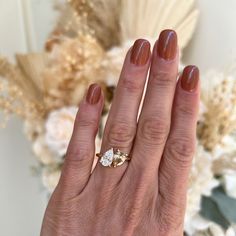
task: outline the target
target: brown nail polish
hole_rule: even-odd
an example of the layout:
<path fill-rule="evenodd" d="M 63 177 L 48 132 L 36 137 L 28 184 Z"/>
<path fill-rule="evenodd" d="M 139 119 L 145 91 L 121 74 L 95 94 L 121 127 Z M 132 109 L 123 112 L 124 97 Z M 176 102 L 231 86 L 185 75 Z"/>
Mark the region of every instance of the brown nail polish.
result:
<path fill-rule="evenodd" d="M 181 85 L 183 89 L 190 92 L 194 90 L 197 86 L 199 79 L 199 69 L 195 66 L 186 66 L 184 70 L 181 79 Z"/>
<path fill-rule="evenodd" d="M 175 59 L 177 52 L 177 35 L 175 31 L 171 30 L 165 30 L 163 31 L 162 31 L 159 37 L 157 49 L 158 55 L 162 58 L 166 60 L 171 60 Z"/>
<path fill-rule="evenodd" d="M 150 54 L 150 44 L 147 40 L 141 39 L 137 39 L 139 40 L 136 40 L 133 46 L 131 53 L 131 63 L 136 64 L 134 65 L 140 66 L 145 65 L 148 61 Z"/>
<path fill-rule="evenodd" d="M 101 92 L 101 88 L 100 86 L 96 84 L 92 84 L 89 88 L 87 94 L 86 99 L 89 104 L 93 105 L 98 103 L 100 99 L 102 91 Z"/>

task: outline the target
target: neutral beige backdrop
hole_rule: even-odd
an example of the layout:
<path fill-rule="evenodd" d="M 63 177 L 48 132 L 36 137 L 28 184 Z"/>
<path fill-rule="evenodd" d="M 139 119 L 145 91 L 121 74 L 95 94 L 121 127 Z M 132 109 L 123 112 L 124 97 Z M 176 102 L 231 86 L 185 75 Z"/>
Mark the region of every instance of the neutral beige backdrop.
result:
<path fill-rule="evenodd" d="M 39 179 L 32 177 L 30 170 L 30 166 L 34 165 L 35 161 L 31 152 L 30 146 L 23 133 L 20 120 L 14 118 L 10 120 L 6 129 L 0 131 L 0 235 L 9 236 L 26 236 L 39 235 L 40 226 L 46 204 L 46 197 Z M 194 39 L 186 51 L 187 53 L 184 58 L 186 63 L 198 64 L 203 72 L 210 68 L 217 68 L 222 69 L 226 65 L 235 61 L 236 55 L 236 23 L 235 19 L 236 5 L 236 0 L 198 0 L 198 4 L 201 10 L 201 15 L 199 24 Z M 42 48 L 43 43 L 52 26 L 55 15 L 50 8 L 52 1 L 44 0 L 0 0 L 0 53 L 13 59 L 14 52 L 25 52 Z"/>
<path fill-rule="evenodd" d="M 39 235 L 40 227 L 43 215 L 46 205 L 46 201 L 47 197 L 39 178 L 33 176 L 30 167 L 35 165 L 36 163 L 31 152 L 30 145 L 23 133 L 21 120 L 13 117 L 8 124 L 7 129 L 0 129 L 0 236 L 30 236 Z M 35 50 L 42 48 L 43 43 L 48 33 L 52 27 L 54 15 L 51 8 L 52 0 L 0 0 L 0 54 L 8 57 L 13 60 L 15 51 L 22 53 Z M 32 12 L 31 9 L 30 2 L 32 5 Z"/>

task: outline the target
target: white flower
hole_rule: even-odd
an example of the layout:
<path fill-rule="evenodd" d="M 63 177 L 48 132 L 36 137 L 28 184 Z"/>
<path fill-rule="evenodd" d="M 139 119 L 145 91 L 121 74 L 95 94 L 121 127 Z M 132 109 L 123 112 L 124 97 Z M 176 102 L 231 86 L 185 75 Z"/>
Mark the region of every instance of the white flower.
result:
<path fill-rule="evenodd" d="M 124 42 L 123 42 L 121 46 L 117 47 L 117 46 L 112 48 L 108 51 L 107 52 L 105 58 L 102 63 L 102 65 L 105 69 L 106 73 L 106 81 L 107 85 L 111 86 L 115 86 L 117 85 L 121 70 L 127 53 L 134 43 L 134 40 L 128 40 Z M 150 38 L 149 37 L 149 41 L 153 46 L 155 43 L 156 39 Z M 184 67 L 185 66 L 181 63 L 178 70 L 182 71 Z"/>
<path fill-rule="evenodd" d="M 43 172 L 42 176 L 42 180 L 43 184 L 47 189 L 50 193 L 52 193 L 57 185 L 59 181 L 61 173 L 61 171 L 60 170 L 50 171 L 45 169 Z"/>
<path fill-rule="evenodd" d="M 232 135 L 227 135 L 222 139 L 222 143 L 217 145 L 215 148 L 213 153 L 214 159 L 218 159 L 222 157 L 222 155 L 233 154 L 231 153 L 236 153 L 236 137 Z"/>
<path fill-rule="evenodd" d="M 190 225 L 189 223 L 188 234 L 190 236 L 236 236 L 235 231 L 233 228 L 233 227 L 228 228 L 226 232 L 218 225 L 215 223 L 208 220 L 197 214 L 192 219 Z"/>
<path fill-rule="evenodd" d="M 198 119 L 200 122 L 204 122 L 204 117 L 205 119 L 204 115 L 207 111 L 207 109 L 205 105 L 202 101 L 200 101 L 199 112 Z"/>
<path fill-rule="evenodd" d="M 66 154 L 67 149 L 73 130 L 74 123 L 78 108 L 76 107 L 67 107 L 51 112 L 46 122 L 45 126 L 46 130 L 45 139 L 46 143 L 50 149 L 58 155 L 62 157 Z"/>
<path fill-rule="evenodd" d="M 117 85 L 120 74 L 124 60 L 126 54 L 132 44 L 131 42 L 127 42 L 122 45 L 123 46 L 118 47 L 114 47 L 110 50 L 107 53 L 105 58 L 102 63 L 106 70 L 106 81 L 109 86 L 115 86 Z"/>
<path fill-rule="evenodd" d="M 34 153 L 42 164 L 47 165 L 51 164 L 56 161 L 57 161 L 58 157 L 57 155 L 50 150 L 49 149 L 45 142 L 45 138 L 44 135 L 40 135 L 42 136 L 37 137 L 35 141 L 34 143 L 33 141 L 33 151 Z"/>
<path fill-rule="evenodd" d="M 228 196 L 230 196 L 234 198 L 236 198 L 236 171 L 231 170 L 230 172 L 230 170 L 225 174 L 223 176 L 223 182 L 225 190 Z"/>
<path fill-rule="evenodd" d="M 191 220 L 188 225 L 187 229 L 185 229 L 188 233 L 188 235 L 192 236 L 197 234 L 197 233 L 206 231 L 210 226 L 212 222 L 209 221 L 204 218 L 198 214 L 197 214 L 191 218 Z"/>
<path fill-rule="evenodd" d="M 52 170 L 45 168 L 43 171 L 42 176 L 42 180 L 44 187 L 49 191 L 47 192 L 52 193 L 57 185 L 59 181 L 61 174 L 61 170 L 58 165 L 58 169 L 54 170 Z M 96 153 L 99 152 L 100 152 L 101 144 L 101 140 L 98 136 L 95 141 L 95 149 Z M 95 155 L 93 166 L 93 170 L 95 167 L 98 159 Z M 41 156 L 41 158 L 45 158 L 47 161 L 47 155 L 44 156 Z M 47 154 L 47 152 L 45 153 Z"/>
<path fill-rule="evenodd" d="M 201 233 L 203 234 L 199 234 L 197 231 L 194 235 L 195 236 L 201 236 L 199 235 L 206 236 L 236 236 L 234 229 L 231 227 L 226 230 L 226 232 L 224 232 L 224 230 L 218 225 L 212 222 L 210 222 L 210 224 L 208 228 L 203 232 Z"/>
<path fill-rule="evenodd" d="M 202 146 L 202 145 L 198 144 L 195 156 L 193 160 L 193 162 L 190 177 L 190 181 L 188 189 L 187 208 L 185 218 L 185 228 L 186 232 L 190 234 L 191 233 L 190 226 L 192 222 L 193 217 L 199 212 L 200 208 L 200 204 L 202 195 L 208 196 L 211 194 L 211 190 L 219 184 L 219 182 L 215 179 L 212 171 L 212 167 L 213 159 L 211 155 L 207 152 L 206 152 Z"/>

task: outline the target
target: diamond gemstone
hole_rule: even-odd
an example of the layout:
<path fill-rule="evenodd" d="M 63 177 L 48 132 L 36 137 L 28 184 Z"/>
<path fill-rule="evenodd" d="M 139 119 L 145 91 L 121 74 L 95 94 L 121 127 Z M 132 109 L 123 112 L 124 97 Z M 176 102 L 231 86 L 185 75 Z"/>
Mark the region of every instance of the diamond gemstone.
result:
<path fill-rule="evenodd" d="M 110 166 L 112 164 L 114 156 L 114 151 L 112 147 L 111 150 L 110 148 L 107 152 L 106 151 L 102 157 L 101 156 L 100 163 L 104 166 Z"/>

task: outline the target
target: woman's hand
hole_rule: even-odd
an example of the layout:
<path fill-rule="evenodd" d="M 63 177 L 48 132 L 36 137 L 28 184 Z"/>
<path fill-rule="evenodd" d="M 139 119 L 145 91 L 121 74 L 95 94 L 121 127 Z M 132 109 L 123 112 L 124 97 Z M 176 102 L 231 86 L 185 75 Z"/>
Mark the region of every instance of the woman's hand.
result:
<path fill-rule="evenodd" d="M 188 176 L 195 147 L 196 128 L 199 99 L 199 72 L 196 66 L 187 66 L 177 82 L 179 61 L 176 32 L 168 30 L 162 32 L 151 54 L 149 41 L 138 39 L 129 51 L 126 58 L 105 129 L 102 145 L 101 153 L 105 152 L 112 147 L 118 148 L 123 152 L 130 154 L 132 160 L 116 168 L 103 167 L 99 161 L 91 175 L 91 170 L 95 153 L 95 139 L 103 106 L 104 98 L 101 89 L 98 85 L 91 85 L 86 96 L 79 106 L 79 111 L 75 123 L 73 135 L 70 143 L 59 183 L 51 198 L 46 211 L 42 228 L 41 236 L 111 236 L 119 235 L 126 236 L 157 236 L 178 236 L 183 235 L 183 226 L 185 211 Z M 139 117 L 139 109 L 149 69 L 150 70 L 144 102 Z"/>

